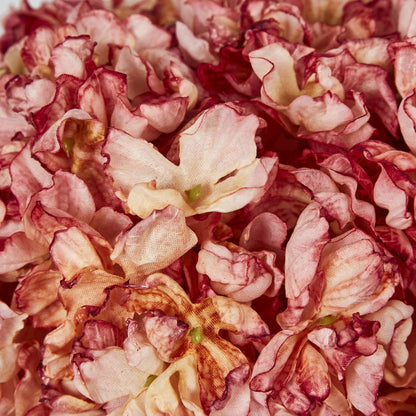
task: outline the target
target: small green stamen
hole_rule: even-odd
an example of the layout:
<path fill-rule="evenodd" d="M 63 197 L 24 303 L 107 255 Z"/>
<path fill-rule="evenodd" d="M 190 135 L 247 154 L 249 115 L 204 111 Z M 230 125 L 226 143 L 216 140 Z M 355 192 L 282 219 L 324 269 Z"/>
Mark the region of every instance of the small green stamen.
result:
<path fill-rule="evenodd" d="M 199 184 L 189 190 L 185 191 L 186 194 L 190 203 L 191 203 L 197 200 L 201 197 L 202 189 L 201 184 Z"/>
<path fill-rule="evenodd" d="M 68 157 L 70 156 L 73 150 L 75 142 L 73 138 L 69 137 L 62 139 L 62 145 L 63 149 L 67 156 Z"/>
<path fill-rule="evenodd" d="M 328 315 L 321 318 L 317 321 L 317 325 L 322 326 L 326 326 L 331 324 L 338 320 L 338 316 Z"/>
<path fill-rule="evenodd" d="M 157 375 L 153 375 L 153 374 L 148 376 L 144 385 L 144 387 L 149 387 L 152 383 L 157 377 Z"/>
<path fill-rule="evenodd" d="M 201 327 L 195 327 L 197 328 L 193 328 L 190 332 L 192 343 L 196 345 L 202 342 L 203 338 L 203 332 Z"/>

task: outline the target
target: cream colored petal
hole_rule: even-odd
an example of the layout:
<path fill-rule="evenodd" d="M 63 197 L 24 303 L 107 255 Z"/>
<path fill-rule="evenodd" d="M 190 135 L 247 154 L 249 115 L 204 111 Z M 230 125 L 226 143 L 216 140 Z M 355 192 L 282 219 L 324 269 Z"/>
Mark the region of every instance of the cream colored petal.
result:
<path fill-rule="evenodd" d="M 159 416 L 162 414 L 169 416 L 181 415 L 192 416 L 206 416 L 202 408 L 200 400 L 199 382 L 196 367 L 196 362 L 193 355 L 187 355 L 173 363 L 159 376 L 155 379 L 147 390 L 145 402 L 147 416 Z"/>
<path fill-rule="evenodd" d="M 170 205 L 182 210 L 187 216 L 195 215 L 195 211 L 191 206 L 187 204 L 182 195 L 178 190 L 172 188 L 166 189 L 157 189 L 150 183 L 139 183 L 134 186 L 128 195 L 127 202 L 127 207 L 130 213 L 134 214 L 142 218 L 146 218 L 155 210 L 161 210 Z"/>

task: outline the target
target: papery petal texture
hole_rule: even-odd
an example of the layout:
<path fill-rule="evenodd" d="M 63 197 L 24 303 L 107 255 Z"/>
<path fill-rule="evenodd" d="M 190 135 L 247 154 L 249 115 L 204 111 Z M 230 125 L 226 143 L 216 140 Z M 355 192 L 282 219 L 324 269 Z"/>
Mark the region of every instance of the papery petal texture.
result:
<path fill-rule="evenodd" d="M 276 161 L 274 157 L 261 159 L 256 158 L 255 134 L 259 123 L 256 117 L 239 115 L 235 109 L 225 105 L 219 105 L 204 112 L 193 124 L 180 134 L 180 163 L 178 167 L 169 161 L 152 146 L 142 140 L 135 139 L 114 130 L 108 136 L 104 151 L 109 157 L 109 174 L 113 178 L 115 186 L 122 192 L 121 197 L 127 198 L 127 204 L 131 212 L 146 218 L 154 209 L 162 209 L 168 205 L 173 205 L 185 211 L 186 215 L 214 211 L 226 212 L 240 208 L 262 194 L 262 187 L 267 181 L 268 175 Z M 119 159 L 123 159 L 123 169 L 118 168 Z M 195 199 L 189 196 L 193 192 L 197 192 L 199 196 Z M 140 171 L 132 167 L 141 166 Z M 229 123 L 231 117 L 235 122 Z M 132 166 L 129 170 L 127 162 Z"/>
<path fill-rule="evenodd" d="M 172 206 L 169 206 L 161 211 L 154 211 L 151 215 L 131 229 L 119 236 L 114 248 L 112 255 L 112 259 L 122 267 L 126 276 L 133 282 L 137 282 L 140 277 L 162 269 L 166 267 L 183 255 L 197 243 L 197 237 L 193 232 L 186 224 L 183 212 Z"/>

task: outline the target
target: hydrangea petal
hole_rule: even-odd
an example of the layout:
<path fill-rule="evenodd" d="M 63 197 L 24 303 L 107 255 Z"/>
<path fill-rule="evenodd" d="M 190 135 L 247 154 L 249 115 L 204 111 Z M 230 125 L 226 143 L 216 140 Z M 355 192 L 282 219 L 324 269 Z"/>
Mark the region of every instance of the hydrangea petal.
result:
<path fill-rule="evenodd" d="M 313 279 L 317 270 L 318 265 L 323 247 L 328 240 L 328 231 L 329 227 L 327 221 L 320 216 L 320 208 L 318 204 L 312 202 L 301 214 L 291 237 L 287 244 L 286 253 L 285 282 L 286 296 L 290 299 L 294 299 L 299 296 Z"/>
<path fill-rule="evenodd" d="M 365 415 L 371 415 L 377 410 L 375 404 L 377 397 L 377 390 L 383 378 L 383 368 L 386 357 L 386 353 L 381 346 L 373 355 L 367 357 L 365 356 L 358 357 L 350 366 L 347 370 L 346 377 L 346 382 L 347 396 L 352 405 Z"/>
<path fill-rule="evenodd" d="M 190 228 L 186 226 L 184 214 L 179 210 L 170 206 L 161 211 L 154 211 L 153 214 L 119 237 L 112 254 L 112 259 L 123 267 L 126 277 L 134 282 L 141 276 L 160 270 L 166 267 L 184 254 L 197 243 L 197 238 Z"/>
<path fill-rule="evenodd" d="M 84 358 L 79 354 L 75 354 L 72 359 L 72 363 L 74 367 L 74 383 L 77 389 L 84 395 L 97 403 L 104 403 L 119 397 L 127 395 L 136 396 L 143 390 L 148 374 L 130 366 L 127 361 L 122 348 L 110 347 L 102 350 L 92 350 L 88 351 L 88 356 Z"/>
<path fill-rule="evenodd" d="M 48 251 L 46 247 L 33 240 L 28 238 L 24 232 L 17 232 L 5 240 L 4 244 L 0 253 L 0 275 L 1 273 L 0 281 L 16 281 L 17 277 L 11 273 L 10 277 L 7 273 L 14 271 L 28 264 L 41 262 L 47 255 Z"/>

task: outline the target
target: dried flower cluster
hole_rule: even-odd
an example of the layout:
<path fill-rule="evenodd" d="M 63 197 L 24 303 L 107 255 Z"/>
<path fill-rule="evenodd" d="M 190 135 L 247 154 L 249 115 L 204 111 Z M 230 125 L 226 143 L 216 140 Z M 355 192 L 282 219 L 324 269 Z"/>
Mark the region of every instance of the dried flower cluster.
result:
<path fill-rule="evenodd" d="M 4 17 L 4 33 L 0 40 L 0 415 L 11 416 L 285 416 L 416 415 L 416 331 L 414 327 L 416 289 L 416 0 L 54 0 L 35 10 L 26 2 Z"/>

